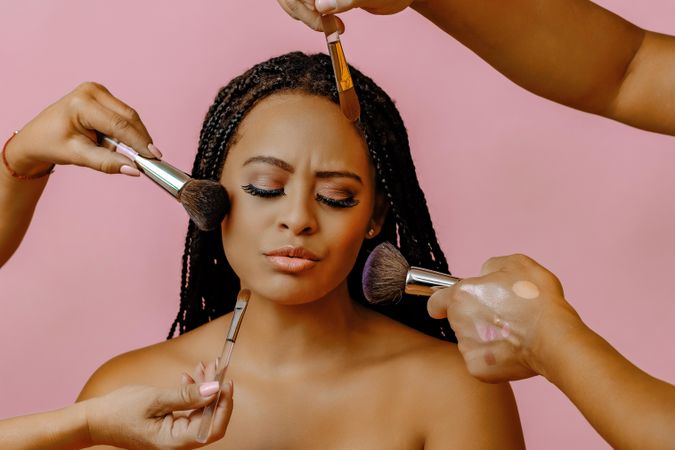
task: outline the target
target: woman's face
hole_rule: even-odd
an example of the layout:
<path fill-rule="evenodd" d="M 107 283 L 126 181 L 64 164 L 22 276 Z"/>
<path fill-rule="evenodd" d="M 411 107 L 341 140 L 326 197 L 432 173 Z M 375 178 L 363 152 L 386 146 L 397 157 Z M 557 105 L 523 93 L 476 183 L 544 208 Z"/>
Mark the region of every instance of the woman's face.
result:
<path fill-rule="evenodd" d="M 342 114 L 339 107 L 325 98 L 295 93 L 283 93 L 266 98 L 253 108 L 240 125 L 237 138 L 226 159 L 221 179 L 230 196 L 232 210 L 222 225 L 222 242 L 227 259 L 245 287 L 262 297 L 284 304 L 306 303 L 325 296 L 345 281 L 353 266 L 366 233 L 373 224 L 373 212 L 375 199 L 374 172 L 362 137 Z"/>

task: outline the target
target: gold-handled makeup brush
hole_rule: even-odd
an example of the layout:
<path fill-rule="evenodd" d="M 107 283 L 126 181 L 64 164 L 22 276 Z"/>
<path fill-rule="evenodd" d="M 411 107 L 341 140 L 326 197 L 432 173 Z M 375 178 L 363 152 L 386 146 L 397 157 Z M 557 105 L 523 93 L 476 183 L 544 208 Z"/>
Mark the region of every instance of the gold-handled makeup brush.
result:
<path fill-rule="evenodd" d="M 192 178 L 185 173 L 163 161 L 144 157 L 130 147 L 104 135 L 99 135 L 99 141 L 103 143 L 108 147 L 122 154 L 132 160 L 141 172 L 174 197 L 182 204 L 191 219 L 200 230 L 209 231 L 218 227 L 228 212 L 230 207 L 229 200 L 226 190 L 220 183 L 210 180 L 197 180 Z"/>
<path fill-rule="evenodd" d="M 372 304 L 389 303 L 399 301 L 405 293 L 413 295 L 426 296 L 431 296 L 437 287 L 450 287 L 457 283 L 460 279 L 444 273 L 418 267 L 410 266 L 404 257 L 395 246 L 388 242 L 383 242 L 376 247 L 369 256 L 364 266 L 362 277 L 363 292 L 368 302 Z"/>
<path fill-rule="evenodd" d="M 355 91 L 349 69 L 339 37 L 337 21 L 334 15 L 325 15 L 321 17 L 323 30 L 325 34 L 335 76 L 341 109 L 346 118 L 352 122 L 357 120 L 360 115 L 360 107 L 357 95 Z"/>

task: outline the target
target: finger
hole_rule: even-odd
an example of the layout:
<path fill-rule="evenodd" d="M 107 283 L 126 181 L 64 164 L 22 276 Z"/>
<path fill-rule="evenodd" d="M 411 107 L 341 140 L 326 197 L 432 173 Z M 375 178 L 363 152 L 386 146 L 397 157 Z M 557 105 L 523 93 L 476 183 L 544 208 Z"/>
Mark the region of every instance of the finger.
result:
<path fill-rule="evenodd" d="M 457 285 L 451 287 L 437 290 L 429 299 L 427 303 L 427 310 L 430 316 L 435 319 L 447 318 L 447 311 L 453 302 L 454 290 Z"/>
<path fill-rule="evenodd" d="M 88 133 L 82 133 L 91 135 L 93 131 L 98 131 L 128 145 L 140 153 L 142 149 L 147 156 L 154 157 L 148 152 L 147 147 L 150 141 L 146 134 L 140 132 L 132 125 L 131 121 L 118 113 L 104 106 L 97 101 L 93 101 L 79 102 L 75 112 L 77 121 Z"/>
<path fill-rule="evenodd" d="M 232 380 L 224 383 L 219 402 L 214 415 L 213 424 L 208 442 L 213 442 L 221 439 L 224 435 L 232 413 L 233 407 L 233 383 Z"/>
<path fill-rule="evenodd" d="M 99 85 L 101 87 L 93 92 L 94 98 L 103 106 L 125 118 L 139 133 L 143 138 L 145 142 L 152 143 L 152 139 L 148 132 L 146 127 L 136 110 L 114 96 L 104 87 Z M 142 155 L 149 158 L 162 158 L 161 152 L 154 152 L 155 146 L 149 146 L 141 147 L 142 143 L 137 147 L 129 143 L 134 148 L 138 148 L 137 151 Z"/>
<path fill-rule="evenodd" d="M 216 360 L 209 362 L 205 367 L 203 372 L 204 374 L 204 378 L 206 381 L 215 380 L 216 376 L 217 368 L 217 360 Z"/>
<path fill-rule="evenodd" d="M 481 276 L 496 272 L 505 268 L 508 264 L 508 256 L 500 256 L 496 257 L 492 257 L 485 261 L 481 268 L 480 274 Z"/>
<path fill-rule="evenodd" d="M 345 25 L 344 23 L 339 17 L 335 16 L 336 21 L 338 28 L 338 33 L 340 34 L 344 34 L 345 30 Z"/>
<path fill-rule="evenodd" d="M 343 12 L 359 7 L 364 3 L 362 0 L 315 0 L 315 7 L 318 12 L 322 14 L 331 14 Z"/>
<path fill-rule="evenodd" d="M 218 390 L 219 386 L 217 382 L 193 384 L 185 384 L 175 388 L 159 389 L 154 404 L 153 413 L 158 416 L 172 413 L 174 411 L 181 411 L 201 408 L 213 401 Z"/>
<path fill-rule="evenodd" d="M 297 0 L 278 0 L 280 6 L 292 17 L 297 20 L 300 20 L 312 29 L 316 31 L 323 31 L 321 23 L 321 14 L 315 10 L 308 7 L 304 2 Z"/>
<path fill-rule="evenodd" d="M 194 384 L 196 383 L 193 377 L 188 374 L 187 372 L 183 372 L 181 375 L 181 384 Z"/>
<path fill-rule="evenodd" d="M 132 161 L 120 154 L 95 145 L 86 138 L 82 137 L 74 141 L 70 159 L 68 162 L 82 167 L 87 167 L 104 173 L 113 174 L 123 174 L 136 177 L 140 176 L 140 172 Z"/>

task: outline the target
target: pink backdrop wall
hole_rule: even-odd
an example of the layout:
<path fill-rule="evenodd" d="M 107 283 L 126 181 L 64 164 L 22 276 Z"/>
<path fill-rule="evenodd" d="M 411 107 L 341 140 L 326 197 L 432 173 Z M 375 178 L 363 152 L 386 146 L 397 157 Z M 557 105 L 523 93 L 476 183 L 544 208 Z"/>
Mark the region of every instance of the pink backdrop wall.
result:
<path fill-rule="evenodd" d="M 675 380 L 674 330 L 675 256 L 675 139 L 637 130 L 545 101 L 513 85 L 476 56 L 410 11 L 393 17 L 373 17 L 361 12 L 344 15 L 349 32 L 343 39 L 349 60 L 377 80 L 397 101 L 409 129 L 418 170 L 441 241 L 455 274 L 473 276 L 488 256 L 521 252 L 533 256 L 560 276 L 569 299 L 588 323 L 641 368 L 662 379 Z M 89 374 L 115 354 L 164 339 L 177 309 L 180 263 L 186 220 L 182 209 L 147 181 L 105 175 L 74 167 L 58 167 L 49 183 L 24 244 L 0 273 L 0 418 L 59 407 L 73 401 Z M 166 158 L 178 166 L 189 169 L 203 116 L 219 87 L 250 65 L 290 50 L 325 51 L 323 38 L 293 21 L 272 1 L 226 1 L 160 2 L 84 0 L 4 0 L 0 4 L 0 132 L 2 139 L 83 80 L 97 80 L 138 110 Z M 543 379 L 514 383 L 528 447 L 537 449 L 608 448 L 566 399 Z M 602 0 L 601 4 L 648 29 L 675 34 L 675 4 L 670 0 Z"/>

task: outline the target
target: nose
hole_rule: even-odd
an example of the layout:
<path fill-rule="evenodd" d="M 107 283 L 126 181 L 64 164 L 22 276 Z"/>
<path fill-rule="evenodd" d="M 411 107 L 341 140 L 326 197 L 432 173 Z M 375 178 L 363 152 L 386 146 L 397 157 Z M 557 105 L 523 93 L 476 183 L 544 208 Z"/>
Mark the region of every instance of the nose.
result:
<path fill-rule="evenodd" d="M 309 195 L 299 195 L 293 196 L 289 194 L 286 201 L 281 206 L 283 209 L 280 214 L 278 223 L 280 228 L 290 230 L 294 235 L 310 234 L 314 233 L 318 228 L 318 224 L 314 208 L 316 207 L 314 199 Z"/>

